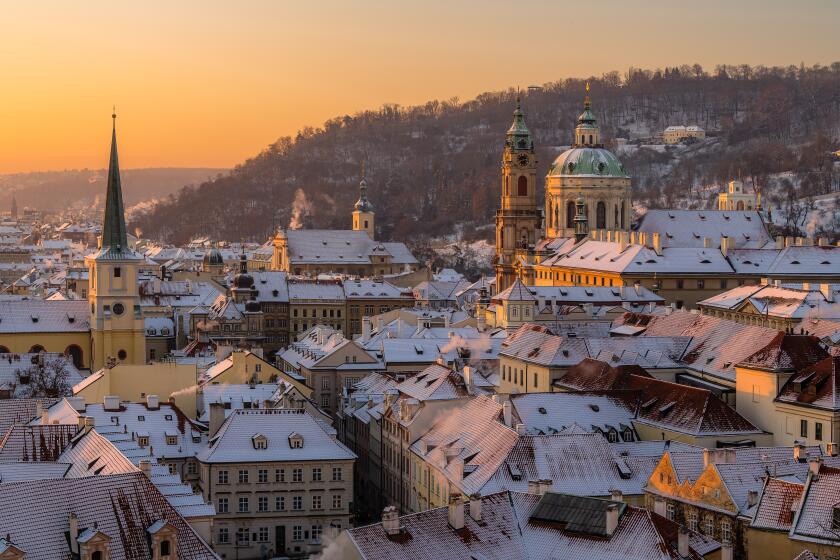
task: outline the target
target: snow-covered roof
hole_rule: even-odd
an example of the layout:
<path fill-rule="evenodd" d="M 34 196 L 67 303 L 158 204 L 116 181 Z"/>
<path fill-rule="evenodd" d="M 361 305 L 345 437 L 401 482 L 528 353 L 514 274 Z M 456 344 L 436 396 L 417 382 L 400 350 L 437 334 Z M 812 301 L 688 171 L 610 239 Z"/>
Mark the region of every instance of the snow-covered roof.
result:
<path fill-rule="evenodd" d="M 271 400 L 278 387 L 278 383 L 236 384 L 214 384 L 210 383 L 202 386 L 202 405 L 199 412 L 198 420 L 206 423 L 209 419 L 209 404 L 214 403 L 221 403 L 225 405 L 225 417 L 229 416 L 233 410 L 251 408 L 264 408 L 265 402 Z"/>
<path fill-rule="evenodd" d="M 352 460 L 357 457 L 346 447 L 325 431 L 324 427 L 305 411 L 298 409 L 261 409 L 259 410 L 236 410 L 229 417 L 209 443 L 198 455 L 198 460 L 204 463 L 246 463 L 292 461 L 337 461 Z M 251 438 L 258 434 L 265 436 L 269 443 L 266 448 L 256 449 Z M 289 438 L 293 433 L 303 437 L 303 446 L 294 448 L 290 445 Z"/>
<path fill-rule="evenodd" d="M 369 264 L 373 256 L 390 256 L 392 264 L 418 263 L 403 243 L 381 243 L 371 239 L 365 231 L 343 230 L 290 229 L 284 232 L 287 239 L 289 263 L 293 264 Z"/>
<path fill-rule="evenodd" d="M 24 301 L 0 301 L 0 334 L 32 333 L 47 332 L 86 332 L 90 330 L 90 309 L 87 300 L 26 300 Z"/>

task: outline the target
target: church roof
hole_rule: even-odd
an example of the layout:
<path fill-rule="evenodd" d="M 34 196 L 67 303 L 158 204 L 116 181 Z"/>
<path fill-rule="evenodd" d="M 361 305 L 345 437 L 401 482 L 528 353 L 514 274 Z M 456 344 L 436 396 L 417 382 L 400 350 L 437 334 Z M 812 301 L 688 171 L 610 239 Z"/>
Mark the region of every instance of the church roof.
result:
<path fill-rule="evenodd" d="M 548 173 L 548 177 L 579 176 L 610 177 L 630 178 L 621 161 L 611 152 L 605 148 L 589 147 L 575 147 L 565 151 L 558 156 L 550 167 Z"/>

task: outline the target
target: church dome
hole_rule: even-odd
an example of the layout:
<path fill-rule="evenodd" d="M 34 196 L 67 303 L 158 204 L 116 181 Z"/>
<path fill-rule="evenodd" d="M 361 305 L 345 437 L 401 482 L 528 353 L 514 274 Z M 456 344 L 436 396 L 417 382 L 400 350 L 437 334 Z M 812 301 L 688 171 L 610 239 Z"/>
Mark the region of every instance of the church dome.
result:
<path fill-rule="evenodd" d="M 549 168 L 548 177 L 575 177 L 585 176 L 609 178 L 630 178 L 620 160 L 609 150 L 599 147 L 573 147 L 560 154 Z"/>
<path fill-rule="evenodd" d="M 224 263 L 222 255 L 220 251 L 215 247 L 210 247 L 206 252 L 203 258 L 203 263 L 206 265 L 223 265 Z"/>
<path fill-rule="evenodd" d="M 240 258 L 240 272 L 234 276 L 232 283 L 232 289 L 237 290 L 245 290 L 252 289 L 254 285 L 254 280 L 247 270 L 247 263 L 246 256 L 243 252 Z"/>

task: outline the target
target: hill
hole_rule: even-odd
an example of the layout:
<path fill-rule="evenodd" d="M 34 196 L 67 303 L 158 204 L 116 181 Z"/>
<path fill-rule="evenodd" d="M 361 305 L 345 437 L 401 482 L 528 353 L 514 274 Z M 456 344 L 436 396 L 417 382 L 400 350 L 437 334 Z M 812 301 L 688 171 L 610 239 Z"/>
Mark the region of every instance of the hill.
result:
<path fill-rule="evenodd" d="M 466 103 L 455 99 L 411 107 L 389 106 L 329 120 L 320 128 L 306 128 L 293 137 L 284 137 L 225 175 L 184 189 L 134 220 L 147 235 L 179 244 L 200 233 L 224 239 L 264 240 L 276 225 L 289 224 L 294 206 L 309 208 L 312 227 L 349 227 L 349 209 L 357 196 L 360 162 L 366 160 L 369 194 L 377 212 L 379 235 L 385 239 L 414 239 L 485 228 L 491 224 L 499 192 L 499 161 L 505 132 L 510 124 L 516 90 L 482 94 Z M 630 69 L 623 75 L 615 71 L 599 77 L 563 79 L 523 93 L 523 107 L 537 146 L 542 176 L 555 156 L 570 143 L 576 115 L 580 112 L 585 81 L 591 81 L 593 108 L 601 123 L 603 138 L 627 137 L 630 146 L 619 153 L 634 179 L 634 199 L 649 207 L 668 205 L 708 205 L 699 188 L 741 175 L 764 187 L 783 172 L 794 179 L 766 196 L 781 207 L 787 198 L 840 191 L 840 175 L 832 159 L 840 132 L 840 62 L 827 67 L 778 67 L 720 66 L 710 73 L 697 65 L 661 70 Z M 708 139 L 697 144 L 671 148 L 645 146 L 647 139 L 671 124 L 696 124 L 711 132 Z"/>
<path fill-rule="evenodd" d="M 19 208 L 31 207 L 47 211 L 54 211 L 69 208 L 81 209 L 96 205 L 104 194 L 107 177 L 107 169 L 83 169 L 75 170 L 7 174 L 0 175 L 0 208 L 8 209 L 11 203 L 12 194 L 16 198 Z M 121 174 L 125 203 L 129 206 L 148 201 L 165 198 L 181 189 L 185 185 L 202 183 L 228 170 L 208 168 L 144 168 L 123 170 Z"/>

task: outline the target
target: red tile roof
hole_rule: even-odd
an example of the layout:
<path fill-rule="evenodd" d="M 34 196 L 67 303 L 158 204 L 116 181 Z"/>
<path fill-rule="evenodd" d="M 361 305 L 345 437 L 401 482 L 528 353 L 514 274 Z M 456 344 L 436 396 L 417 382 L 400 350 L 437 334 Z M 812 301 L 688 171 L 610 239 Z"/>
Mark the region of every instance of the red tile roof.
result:
<path fill-rule="evenodd" d="M 816 363 L 801 370 L 789 379 L 782 388 L 776 400 L 780 402 L 795 404 L 801 404 L 813 407 L 836 411 L 840 410 L 840 356 L 835 357 L 828 357 Z"/>
<path fill-rule="evenodd" d="M 786 532 L 790 530 L 793 520 L 793 515 L 798 506 L 804 487 L 803 483 L 790 482 L 775 478 L 768 478 L 750 527 L 769 530 Z"/>

